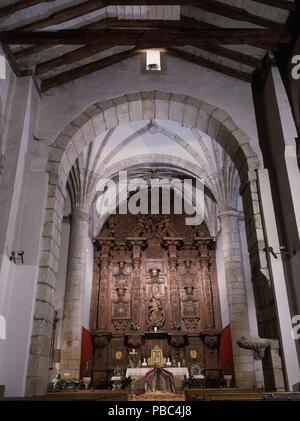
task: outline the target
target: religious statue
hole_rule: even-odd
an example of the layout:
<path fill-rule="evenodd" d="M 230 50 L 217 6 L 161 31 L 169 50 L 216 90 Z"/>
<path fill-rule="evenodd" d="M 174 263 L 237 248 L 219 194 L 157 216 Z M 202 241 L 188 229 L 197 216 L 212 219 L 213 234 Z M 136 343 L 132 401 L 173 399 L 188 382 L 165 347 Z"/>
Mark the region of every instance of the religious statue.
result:
<path fill-rule="evenodd" d="M 159 296 L 160 289 L 158 285 L 154 284 L 152 288 L 152 296 L 149 302 L 148 309 L 147 322 L 148 326 L 152 328 L 156 326 L 157 328 L 161 328 L 164 324 L 165 320 L 165 317 L 163 305 L 162 301 Z"/>
<path fill-rule="evenodd" d="M 160 270 L 158 269 L 150 269 L 149 271 L 151 278 L 151 283 L 153 284 L 157 283 L 158 285 L 160 282 L 159 276 Z"/>

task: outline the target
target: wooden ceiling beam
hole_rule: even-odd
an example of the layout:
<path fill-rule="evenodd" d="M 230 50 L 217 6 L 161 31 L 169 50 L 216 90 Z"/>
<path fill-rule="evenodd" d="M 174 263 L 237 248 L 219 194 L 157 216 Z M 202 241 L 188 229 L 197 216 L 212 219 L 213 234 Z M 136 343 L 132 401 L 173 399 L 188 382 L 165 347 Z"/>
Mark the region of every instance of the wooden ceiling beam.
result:
<path fill-rule="evenodd" d="M 188 52 L 174 48 L 168 48 L 167 53 L 171 55 L 180 59 L 188 61 L 192 63 L 227 75 L 240 80 L 250 83 L 252 79 L 252 75 L 248 73 L 238 70 L 232 68 L 205 58 L 201 57 L 202 56 L 197 56 Z"/>
<path fill-rule="evenodd" d="M 65 65 L 69 65 L 77 62 L 106 50 L 109 46 L 102 48 L 97 47 L 99 46 L 85 46 L 64 54 L 55 58 L 43 62 L 37 65 L 35 71 L 35 76 L 40 76 L 50 71 L 56 70 L 58 68 Z M 240 63 L 243 64 L 254 67 L 260 67 L 262 63 L 261 60 L 255 57 L 233 50 L 219 46 L 212 46 L 208 47 L 200 47 L 204 50 Z"/>
<path fill-rule="evenodd" d="M 113 28 L 134 28 L 157 29 L 171 29 L 171 28 L 180 30 L 203 29 L 222 29 L 222 28 L 202 22 L 195 20 L 195 19 L 182 16 L 180 21 L 169 21 L 147 20 L 134 20 L 124 19 L 120 20 L 115 18 L 107 18 L 101 19 L 87 25 L 83 25 L 76 29 L 89 29 L 106 28 L 104 27 Z M 40 46 L 35 45 L 30 47 L 18 49 L 14 54 L 16 60 L 25 58 L 51 47 L 51 45 Z"/>
<path fill-rule="evenodd" d="M 41 91 L 44 92 L 50 89 L 64 84 L 84 76 L 88 75 L 97 71 L 104 68 L 120 62 L 133 56 L 139 54 L 135 47 L 129 50 L 103 59 L 101 59 L 93 62 L 59 74 L 41 81 Z"/>
<path fill-rule="evenodd" d="M 52 14 L 44 18 L 31 23 L 20 26 L 14 29 L 21 30 L 32 30 L 41 29 L 52 25 L 56 25 L 105 7 L 113 5 L 183 5 L 191 6 L 235 20 L 244 21 L 249 22 L 264 27 L 281 30 L 285 28 L 285 25 L 251 13 L 245 9 L 227 4 L 217 0 L 202 0 L 200 1 L 194 0 L 138 0 L 134 1 L 126 0 L 90 0 L 56 11 Z M 33 2 L 39 0 L 28 0 L 28 2 Z M 274 0 L 278 2 L 280 0 Z"/>
<path fill-rule="evenodd" d="M 68 45 L 96 45 L 100 46 L 109 44 L 114 45 L 135 45 L 141 48 L 152 48 L 189 45 L 204 46 L 224 44 L 240 44 L 257 42 L 262 43 L 269 47 L 279 44 L 288 43 L 290 39 L 290 33 L 271 30 L 262 29 L 227 29 L 205 30 L 179 31 L 168 32 L 161 30 L 155 30 L 147 31 L 139 29 L 130 30 L 116 29 L 102 29 L 98 30 L 72 30 L 50 31 L 34 32 L 10 31 L 0 32 L 0 42 L 12 45 L 59 45 L 63 44 Z"/>
<path fill-rule="evenodd" d="M 105 2 L 102 0 L 90 0 L 65 8 L 56 11 L 50 15 L 46 17 L 36 21 L 15 28 L 15 30 L 21 31 L 25 30 L 27 31 L 31 30 L 31 31 L 45 28 L 53 25 L 57 25 L 79 17 L 97 10 L 101 9 L 105 7 Z"/>
<path fill-rule="evenodd" d="M 231 60 L 253 67 L 261 67 L 262 63 L 262 60 L 254 56 L 247 54 L 234 50 L 220 46 L 211 46 L 207 47 L 201 47 L 201 49 L 219 56 L 224 57 Z"/>
<path fill-rule="evenodd" d="M 199 1 L 195 0 L 181 0 L 177 1 L 171 0 L 166 1 L 164 0 L 147 0 L 141 1 L 119 0 L 113 1 L 115 0 L 105 0 L 106 5 L 134 5 L 135 3 L 138 5 L 157 5 L 161 4 L 166 5 L 170 4 L 175 5 L 186 5 L 191 6 L 216 14 L 224 16 L 231 19 L 244 21 L 252 23 L 260 26 L 267 27 L 273 29 L 284 29 L 284 25 L 275 21 L 270 20 L 261 16 L 256 15 L 249 12 L 243 8 L 230 5 L 217 0 L 203 0 Z"/>
<path fill-rule="evenodd" d="M 220 15 L 231 19 L 240 21 L 244 21 L 267 28 L 281 30 L 285 29 L 285 25 L 251 13 L 245 9 L 230 5 L 219 1 L 213 0 L 201 0 L 195 7 L 206 11 L 211 13 Z"/>
<path fill-rule="evenodd" d="M 181 15 L 181 22 L 185 24 L 189 24 L 189 23 L 194 25 L 197 23 L 201 24 L 202 28 L 205 29 L 222 29 L 222 27 L 209 23 L 203 22 L 187 16 Z M 254 42 L 250 42 L 250 40 L 247 44 L 260 48 L 265 49 L 266 47 L 265 45 L 260 43 L 259 40 L 256 39 Z"/>
<path fill-rule="evenodd" d="M 62 66 L 66 65 L 70 65 L 104 51 L 109 48 L 109 46 L 100 48 L 97 46 L 89 46 L 85 47 L 82 47 L 47 61 L 41 63 L 36 66 L 35 71 L 35 76 L 40 76 L 50 71 L 52 71 Z"/>
<path fill-rule="evenodd" d="M 28 57 L 39 52 L 52 47 L 51 45 L 47 46 L 40 46 L 34 45 L 34 46 L 26 48 L 19 49 L 19 50 L 14 52 L 14 53 L 16 60 Z M 104 18 L 88 24 L 82 25 L 79 27 L 74 29 L 81 29 L 79 30 L 88 29 L 98 29 L 107 27 L 109 22 L 112 21 L 117 21 L 117 19 L 113 18 Z"/>
<path fill-rule="evenodd" d="M 296 11 L 296 4 L 297 3 L 286 0 L 253 0 L 254 2 L 259 3 L 260 3 L 274 7 L 292 12 Z"/>
<path fill-rule="evenodd" d="M 13 3 L 11 3 L 7 5 L 0 8 L 0 18 L 2 18 L 10 15 L 19 11 L 39 4 L 48 1 L 55 1 L 53 0 L 20 0 Z"/>

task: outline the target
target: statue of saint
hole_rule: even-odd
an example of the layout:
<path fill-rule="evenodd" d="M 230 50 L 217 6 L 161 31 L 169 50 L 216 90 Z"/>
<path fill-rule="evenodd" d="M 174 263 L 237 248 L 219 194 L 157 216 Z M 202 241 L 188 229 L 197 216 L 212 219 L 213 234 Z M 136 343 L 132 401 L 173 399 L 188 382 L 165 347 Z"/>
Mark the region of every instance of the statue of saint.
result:
<path fill-rule="evenodd" d="M 159 283 L 160 283 L 159 275 L 160 271 L 160 269 L 150 269 L 149 271 L 151 278 L 151 282 L 152 284 Z"/>
<path fill-rule="evenodd" d="M 155 327 L 155 326 L 159 328 L 163 326 L 165 321 L 165 317 L 164 313 L 163 304 L 159 296 L 160 289 L 159 286 L 154 284 L 152 288 L 152 296 L 149 302 L 147 322 L 150 327 Z"/>

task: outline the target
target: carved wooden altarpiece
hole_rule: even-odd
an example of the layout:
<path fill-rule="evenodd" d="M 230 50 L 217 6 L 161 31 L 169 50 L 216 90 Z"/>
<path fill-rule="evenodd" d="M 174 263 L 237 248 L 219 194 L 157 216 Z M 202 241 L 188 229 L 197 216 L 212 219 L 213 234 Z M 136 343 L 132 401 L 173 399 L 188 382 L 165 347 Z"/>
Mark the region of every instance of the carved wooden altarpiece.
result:
<path fill-rule="evenodd" d="M 219 368 L 219 353 L 208 350 L 200 332 L 209 331 L 218 338 L 221 327 L 219 297 L 217 284 L 214 242 L 204 223 L 197 227 L 185 225 L 185 218 L 180 215 L 111 215 L 95 241 L 94 273 L 92 292 L 91 323 L 93 338 L 93 382 L 95 386 L 106 387 L 115 368 L 126 369 L 129 361 L 129 352 L 136 349 L 141 359 L 149 359 L 152 349 L 156 346 L 162 349 L 164 355 L 174 361 L 183 361 L 188 368 L 195 362 L 200 362 L 205 366 Z"/>

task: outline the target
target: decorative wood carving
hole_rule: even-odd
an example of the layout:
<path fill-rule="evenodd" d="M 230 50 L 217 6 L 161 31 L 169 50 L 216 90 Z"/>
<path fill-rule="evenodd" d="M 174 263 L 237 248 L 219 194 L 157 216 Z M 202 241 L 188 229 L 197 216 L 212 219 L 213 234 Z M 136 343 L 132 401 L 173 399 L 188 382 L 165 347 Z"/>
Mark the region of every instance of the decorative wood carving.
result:
<path fill-rule="evenodd" d="M 215 267 L 215 253 L 210 246 L 211 239 L 204 223 L 196 229 L 185 225 L 184 218 L 180 215 L 163 216 L 159 215 L 144 215 L 140 216 L 124 215 L 112 215 L 101 231 L 101 235 L 97 237 L 98 247 L 95 253 L 95 272 L 93 290 L 94 309 L 91 313 L 91 326 L 97 326 L 98 332 L 94 339 L 94 378 L 99 380 L 99 384 L 111 376 L 116 365 L 124 371 L 128 364 L 129 352 L 134 348 L 139 354 L 139 358 L 149 358 L 151 350 L 158 345 L 163 351 L 164 355 L 175 361 L 185 361 L 189 367 L 195 362 L 190 356 L 191 349 L 197 353 L 197 359 L 203 363 L 210 361 L 214 366 L 218 366 L 218 352 L 212 349 L 213 337 L 208 337 L 204 342 L 199 333 L 215 322 L 216 328 L 220 327 L 220 315 Z M 98 331 L 111 331 L 111 338 L 105 340 Z M 116 362 L 113 356 L 121 349 L 124 357 Z M 152 330 L 156 325 L 159 329 L 157 333 Z"/>
<path fill-rule="evenodd" d="M 164 304 L 162 300 L 164 293 L 162 282 L 159 277 L 160 269 L 149 269 L 150 276 L 150 280 L 146 286 L 147 295 L 150 297 L 148 306 L 147 310 L 146 321 L 147 324 L 150 329 L 156 328 L 160 329 L 164 326 L 165 322 L 165 313 Z"/>
<path fill-rule="evenodd" d="M 100 263 L 100 275 L 98 293 L 98 301 L 99 303 L 97 315 L 98 315 L 97 326 L 98 329 L 105 330 L 107 329 L 109 324 L 107 318 L 102 316 L 108 313 L 109 291 L 108 286 L 110 254 L 110 250 L 114 240 L 112 237 L 107 238 L 104 237 L 97 239 L 99 245 L 100 251 L 100 257 L 99 255 Z"/>
<path fill-rule="evenodd" d="M 145 335 L 137 333 L 131 333 L 133 334 L 128 334 L 126 335 L 127 339 L 127 345 L 131 348 L 137 349 L 141 347 L 142 346 L 143 336 Z"/>
<path fill-rule="evenodd" d="M 221 333 L 220 330 L 210 329 L 206 329 L 208 330 L 202 331 L 200 335 L 204 345 L 205 357 L 205 364 L 206 368 L 212 368 L 210 367 L 216 368 L 215 362 L 219 360 L 218 359 L 220 340 Z"/>
<path fill-rule="evenodd" d="M 170 300 L 172 304 L 171 311 L 171 318 L 173 322 L 180 325 L 181 323 L 181 317 L 180 298 L 178 285 L 177 274 L 177 248 L 182 239 L 178 238 L 164 237 L 164 243 L 168 249 L 169 257 L 170 282 Z"/>
<path fill-rule="evenodd" d="M 116 330 L 121 331 L 126 330 L 128 322 L 130 319 L 130 305 L 131 297 L 129 285 L 130 283 L 130 275 L 125 273 L 125 262 L 119 262 L 119 268 L 118 272 L 114 277 L 114 288 L 112 292 L 112 309 L 111 313 L 112 317 L 112 322 Z"/>
<path fill-rule="evenodd" d="M 94 333 L 93 337 L 94 339 L 94 344 L 95 348 L 105 348 L 109 343 L 112 335 L 108 332 L 103 332 L 99 333 Z"/>
<path fill-rule="evenodd" d="M 131 308 L 132 320 L 136 323 L 140 324 L 140 316 L 141 318 L 140 309 L 140 300 L 141 296 L 140 291 L 141 286 L 140 279 L 141 255 L 142 251 L 146 246 L 146 239 L 141 237 L 137 237 L 135 238 L 127 238 L 127 244 L 131 245 L 132 251 L 132 306 Z"/>
<path fill-rule="evenodd" d="M 172 347 L 176 348 L 180 348 L 184 347 L 185 343 L 186 343 L 185 338 L 186 335 L 183 333 L 174 333 L 170 334 L 170 343 Z"/>

